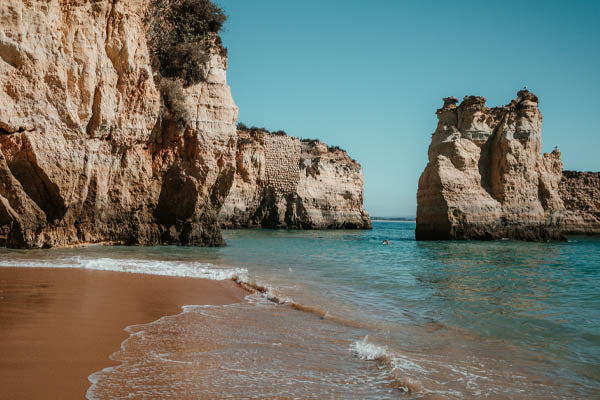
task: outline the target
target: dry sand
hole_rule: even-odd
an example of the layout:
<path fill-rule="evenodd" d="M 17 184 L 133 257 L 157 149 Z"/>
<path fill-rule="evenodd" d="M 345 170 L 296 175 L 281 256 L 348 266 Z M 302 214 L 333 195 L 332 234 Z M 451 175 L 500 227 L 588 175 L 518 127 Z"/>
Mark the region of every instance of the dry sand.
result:
<path fill-rule="evenodd" d="M 209 280 L 74 269 L 20 268 L 0 268 L 0 399 L 82 399 L 89 385 L 88 376 L 92 373 L 114 364 L 109 357 L 129 335 L 123 328 L 129 325 L 151 322 L 165 315 L 181 313 L 181 306 L 191 304 L 229 304 L 240 301 L 247 293 L 231 281 L 218 282 Z"/>

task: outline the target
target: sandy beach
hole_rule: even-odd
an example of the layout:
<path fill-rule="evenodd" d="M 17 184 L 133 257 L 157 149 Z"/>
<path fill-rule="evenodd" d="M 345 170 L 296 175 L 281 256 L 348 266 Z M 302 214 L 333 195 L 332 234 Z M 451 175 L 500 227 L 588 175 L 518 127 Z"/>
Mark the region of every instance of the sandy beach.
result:
<path fill-rule="evenodd" d="M 0 375 L 0 399 L 83 399 L 89 386 L 88 375 L 115 363 L 108 358 L 129 335 L 123 328 L 130 325 L 152 322 L 162 316 L 180 313 L 182 305 L 195 304 L 230 304 L 240 301 L 247 293 L 231 281 L 222 281 L 76 269 L 22 268 L 0 268 Z"/>

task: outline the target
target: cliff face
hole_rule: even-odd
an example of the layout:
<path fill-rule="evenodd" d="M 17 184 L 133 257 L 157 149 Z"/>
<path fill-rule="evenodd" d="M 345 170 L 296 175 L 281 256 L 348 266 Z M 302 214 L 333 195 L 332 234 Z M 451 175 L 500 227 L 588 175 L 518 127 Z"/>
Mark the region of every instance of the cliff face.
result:
<path fill-rule="evenodd" d="M 73 245 L 86 242 L 115 242 L 131 244 L 174 244 L 219 245 L 222 241 L 216 217 L 233 179 L 235 170 L 237 110 L 226 82 L 227 58 L 217 46 L 212 49 L 204 66 L 204 81 L 184 88 L 180 82 L 157 77 L 151 66 L 143 17 L 149 4 L 147 0 L 93 2 L 74 0 L 35 1 L 3 0 L 0 9 L 0 245 L 29 248 Z"/>
<path fill-rule="evenodd" d="M 550 154 L 541 155 L 541 129 L 542 117 L 538 107 L 538 99 L 533 93 L 523 90 L 518 93 L 518 98 L 502 108 L 486 108 L 484 97 L 468 96 L 457 106 L 457 98 L 444 98 L 444 106 L 436 112 L 439 122 L 432 139 L 428 154 L 429 161 L 420 178 L 417 197 L 417 217 L 416 236 L 418 240 L 439 239 L 490 239 L 509 238 L 525 240 L 554 240 L 563 238 L 559 224 L 565 207 L 558 191 L 563 169 L 560 154 L 557 149 Z"/>
<path fill-rule="evenodd" d="M 563 175 L 559 187 L 559 192 L 565 206 L 566 210 L 563 220 L 563 228 L 565 233 L 572 234 L 600 234 L 600 173 L 594 172 L 563 171 Z"/>
<path fill-rule="evenodd" d="M 370 218 L 362 207 L 363 197 L 363 178 L 361 166 L 343 151 L 318 141 L 303 142 L 296 138 L 281 134 L 274 134 L 261 130 L 238 130 L 238 136 L 236 160 L 237 170 L 232 188 L 219 215 L 222 225 L 226 227 L 255 227 L 312 229 L 335 228 L 371 228 Z"/>

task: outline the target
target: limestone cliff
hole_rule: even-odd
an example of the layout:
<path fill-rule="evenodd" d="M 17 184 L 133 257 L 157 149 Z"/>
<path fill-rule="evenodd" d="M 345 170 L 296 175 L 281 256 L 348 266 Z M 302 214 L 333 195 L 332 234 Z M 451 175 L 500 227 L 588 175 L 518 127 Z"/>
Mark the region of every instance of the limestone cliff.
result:
<path fill-rule="evenodd" d="M 562 238 L 560 223 L 565 209 L 559 191 L 562 172 L 560 153 L 557 149 L 550 154 L 541 154 L 541 131 L 542 117 L 538 107 L 538 98 L 528 90 L 521 90 L 516 100 L 503 107 L 487 108 L 483 97 L 468 96 L 457 106 L 458 100 L 452 97 L 444 99 L 444 106 L 436 112 L 439 122 L 428 151 L 429 161 L 419 180 L 417 199 L 417 215 L 416 236 L 417 240 L 440 239 L 490 239 L 509 238 L 525 240 L 554 240 Z"/>
<path fill-rule="evenodd" d="M 224 227 L 258 227 L 312 229 L 335 228 L 371 228 L 370 218 L 362 207 L 363 197 L 363 178 L 361 166 L 347 155 L 345 151 L 330 147 L 319 141 L 303 141 L 282 133 L 272 133 L 260 129 L 238 130 L 236 161 L 237 168 L 233 185 L 219 216 Z"/>
<path fill-rule="evenodd" d="M 559 192 L 565 206 L 566 210 L 563 220 L 563 229 L 566 234 L 600 234 L 600 172 L 594 172 L 563 171 L 563 175 L 559 187 Z"/>
<path fill-rule="evenodd" d="M 43 1 L 3 0 L 0 6 L 0 245 L 29 248 L 74 245 L 82 243 L 111 242 L 134 244 L 175 244 L 218 245 L 223 243 L 216 217 L 233 179 L 235 170 L 237 110 L 226 82 L 227 57 L 216 39 L 203 56 L 202 81 L 183 84 L 180 80 L 163 78 L 153 69 L 146 39 L 147 29 L 144 19 L 150 0 L 83 1 L 79 0 L 55 0 Z"/>

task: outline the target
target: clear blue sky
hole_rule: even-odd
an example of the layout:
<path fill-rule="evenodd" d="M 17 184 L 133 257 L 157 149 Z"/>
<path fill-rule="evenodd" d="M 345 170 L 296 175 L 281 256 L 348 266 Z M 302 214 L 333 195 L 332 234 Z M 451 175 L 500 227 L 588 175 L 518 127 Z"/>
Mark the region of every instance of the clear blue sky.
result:
<path fill-rule="evenodd" d="M 243 122 L 272 129 L 283 129 L 293 136 L 318 138 L 331 145 L 339 145 L 363 165 L 365 180 L 365 207 L 373 216 L 415 216 L 418 179 L 427 161 L 427 149 L 437 121 L 435 114 L 445 96 L 484 95 L 489 106 L 507 104 L 525 83 L 538 95 L 543 116 L 543 148 L 549 152 L 556 144 L 561 149 L 566 169 L 599 171 L 600 165 L 600 1 L 503 1 L 497 2 L 467 1 L 321 0 L 286 1 L 278 0 L 218 0 L 229 16 L 222 37 L 229 50 L 229 82 Z"/>

